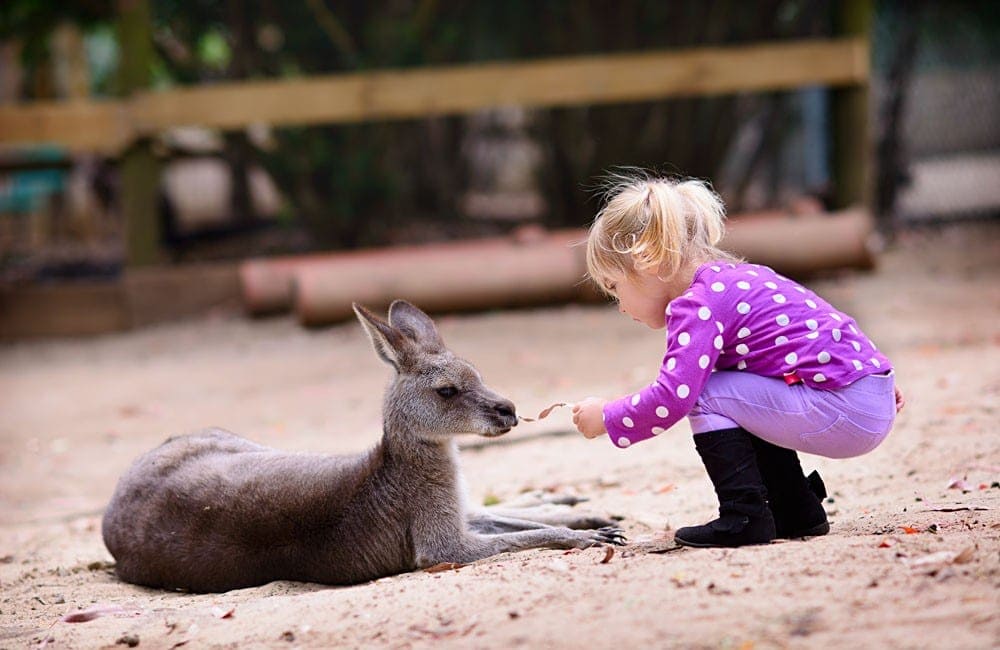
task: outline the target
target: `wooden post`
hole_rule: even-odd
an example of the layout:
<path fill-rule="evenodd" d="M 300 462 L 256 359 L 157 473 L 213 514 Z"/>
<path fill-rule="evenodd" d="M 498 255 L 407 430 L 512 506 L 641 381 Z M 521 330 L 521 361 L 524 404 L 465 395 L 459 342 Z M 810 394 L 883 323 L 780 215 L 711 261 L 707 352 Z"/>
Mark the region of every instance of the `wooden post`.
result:
<path fill-rule="evenodd" d="M 160 174 L 159 164 L 153 154 L 149 139 L 142 138 L 133 142 L 123 154 L 120 162 L 121 184 L 121 206 L 125 223 L 126 241 L 126 259 L 128 266 L 150 265 L 161 261 L 161 226 L 157 211 Z M 126 98 L 136 92 L 146 88 L 150 85 L 153 54 L 149 0 L 117 0 L 120 59 L 119 81 L 121 95 Z"/>
<path fill-rule="evenodd" d="M 870 209 L 873 203 L 872 180 L 872 152 L 870 132 L 869 90 L 870 82 L 865 82 L 858 85 L 836 88 L 833 93 L 833 112 L 832 163 L 834 200 L 835 208 L 840 209 L 859 204 Z M 860 36 L 869 44 L 873 12 L 873 0 L 842 0 L 835 4 L 835 27 L 840 35 Z M 865 47 L 865 56 L 870 59 L 869 48 Z M 865 61 L 866 70 L 869 62 Z"/>

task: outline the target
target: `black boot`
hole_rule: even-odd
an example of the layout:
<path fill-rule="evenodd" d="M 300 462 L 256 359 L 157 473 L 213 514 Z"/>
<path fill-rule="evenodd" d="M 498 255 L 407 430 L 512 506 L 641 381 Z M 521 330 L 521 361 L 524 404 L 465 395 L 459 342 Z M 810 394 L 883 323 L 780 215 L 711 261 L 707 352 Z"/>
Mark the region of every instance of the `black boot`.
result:
<path fill-rule="evenodd" d="M 775 526 L 773 517 L 767 503 L 767 493 L 757 466 L 751 435 L 741 427 L 696 434 L 694 438 L 697 450 L 700 455 L 718 496 L 720 517 L 704 525 L 680 528 L 676 531 L 675 540 L 678 544 L 699 547 L 734 547 L 753 544 L 765 544 L 775 538 Z"/>
<path fill-rule="evenodd" d="M 756 453 L 758 467 L 768 493 L 769 502 L 774 518 L 778 538 L 793 538 L 826 535 L 830 528 L 821 500 L 826 497 L 826 489 L 818 473 L 814 471 L 808 477 L 804 477 L 797 454 L 794 450 L 777 446 L 755 436 L 750 437 Z"/>

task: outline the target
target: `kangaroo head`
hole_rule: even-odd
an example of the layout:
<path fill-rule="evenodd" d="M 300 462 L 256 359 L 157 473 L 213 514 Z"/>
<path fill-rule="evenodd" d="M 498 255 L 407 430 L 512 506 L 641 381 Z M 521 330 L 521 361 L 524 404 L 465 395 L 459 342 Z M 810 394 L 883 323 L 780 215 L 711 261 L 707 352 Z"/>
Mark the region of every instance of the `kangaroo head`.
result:
<path fill-rule="evenodd" d="M 425 440 L 440 441 L 454 434 L 473 433 L 490 437 L 504 434 L 517 424 L 514 404 L 485 386 L 479 373 L 471 364 L 451 353 L 445 346 L 431 318 L 418 308 L 403 300 L 396 300 L 390 305 L 387 323 L 359 304 L 352 305 L 356 314 L 371 340 L 378 356 L 395 369 L 395 377 L 386 391 L 383 411 L 386 435 L 414 436 Z"/>

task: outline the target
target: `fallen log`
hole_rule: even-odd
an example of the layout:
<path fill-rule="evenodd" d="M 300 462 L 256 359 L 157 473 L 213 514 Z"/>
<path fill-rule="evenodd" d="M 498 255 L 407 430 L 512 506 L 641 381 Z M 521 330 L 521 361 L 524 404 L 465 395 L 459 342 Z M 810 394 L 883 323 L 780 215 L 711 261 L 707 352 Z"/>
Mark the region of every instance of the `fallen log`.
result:
<path fill-rule="evenodd" d="M 875 264 L 874 254 L 877 247 L 873 218 L 866 210 L 858 208 L 839 212 L 792 215 L 777 213 L 742 214 L 728 221 L 723 247 L 745 257 L 748 261 L 769 266 L 788 276 L 801 277 L 824 271 L 840 269 L 872 269 Z"/>
<path fill-rule="evenodd" d="M 318 325 L 348 318 L 352 313 L 351 303 L 355 301 L 375 309 L 384 308 L 395 298 L 404 298 L 430 311 L 504 308 L 599 299 L 596 292 L 584 279 L 585 260 L 578 245 L 585 232 L 575 229 L 541 234 L 526 241 L 493 239 L 375 251 L 345 255 L 301 265 L 294 270 L 294 311 L 303 325 Z"/>
<path fill-rule="evenodd" d="M 375 307 L 386 306 L 394 298 L 406 298 L 428 310 L 481 309 L 600 299 L 595 290 L 583 280 L 585 272 L 584 248 L 578 245 L 587 237 L 584 228 L 550 232 L 539 232 L 526 237 L 505 238 L 258 260 L 249 260 L 240 267 L 241 292 L 246 310 L 254 315 L 294 308 L 300 321 L 310 326 L 348 318 L 352 300 Z M 873 221 L 866 211 L 857 209 L 831 214 L 822 213 L 793 216 L 778 212 L 732 216 L 723 246 L 755 262 L 771 266 L 786 275 L 797 276 L 841 268 L 871 268 L 874 264 L 872 245 Z"/>

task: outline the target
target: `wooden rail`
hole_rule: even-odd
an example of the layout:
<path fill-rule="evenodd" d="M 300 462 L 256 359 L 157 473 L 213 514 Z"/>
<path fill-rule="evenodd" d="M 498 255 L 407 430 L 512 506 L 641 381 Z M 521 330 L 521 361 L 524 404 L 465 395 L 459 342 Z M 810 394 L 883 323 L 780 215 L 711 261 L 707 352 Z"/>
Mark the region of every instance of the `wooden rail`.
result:
<path fill-rule="evenodd" d="M 396 71 L 343 74 L 296 79 L 226 83 L 135 94 L 126 100 L 28 104 L 0 107 L 0 144 L 55 143 L 74 150 L 120 151 L 136 138 L 177 126 L 194 125 L 223 129 L 239 129 L 258 122 L 279 126 L 408 119 L 438 115 L 468 113 L 494 106 L 511 105 L 548 107 L 642 101 L 669 97 L 783 90 L 807 85 L 854 86 L 868 83 L 868 41 L 860 36 L 751 45 L 551 59 L 514 63 L 490 63 Z"/>

